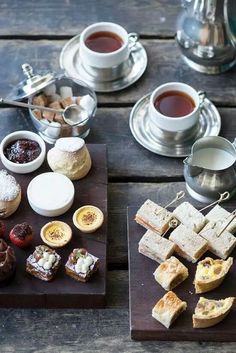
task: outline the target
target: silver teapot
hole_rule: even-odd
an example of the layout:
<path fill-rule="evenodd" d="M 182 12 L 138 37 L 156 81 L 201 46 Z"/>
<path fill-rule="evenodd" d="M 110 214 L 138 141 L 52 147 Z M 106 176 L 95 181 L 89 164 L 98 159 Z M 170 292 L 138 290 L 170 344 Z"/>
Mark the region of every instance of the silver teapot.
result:
<path fill-rule="evenodd" d="M 201 72 L 211 74 L 216 74 L 227 70 L 234 66 L 236 62 L 236 0 L 182 0 L 182 4 L 185 9 L 179 18 L 177 26 L 177 32 L 176 39 L 185 61 L 194 69 Z"/>
<path fill-rule="evenodd" d="M 190 195 L 194 198 L 202 202 L 207 202 L 219 199 L 219 194 L 228 191 L 232 197 L 236 189 L 236 138 L 233 143 L 222 137 L 216 136 L 210 136 L 208 137 L 204 137 L 199 139 L 193 144 L 191 154 L 183 161 L 184 165 L 184 176 L 186 183 L 186 187 Z"/>

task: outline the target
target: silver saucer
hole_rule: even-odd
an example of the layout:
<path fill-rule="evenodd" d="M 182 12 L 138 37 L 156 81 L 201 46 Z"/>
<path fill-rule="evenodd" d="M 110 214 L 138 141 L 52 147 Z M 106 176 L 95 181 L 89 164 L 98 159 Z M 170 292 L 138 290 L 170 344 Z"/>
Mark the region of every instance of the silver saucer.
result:
<path fill-rule="evenodd" d="M 171 157 L 184 157 L 190 154 L 192 145 L 196 140 L 204 136 L 216 136 L 219 134 L 221 126 L 221 117 L 215 105 L 207 98 L 205 98 L 202 104 L 199 122 L 196 126 L 192 128 L 182 141 L 174 142 L 173 136 L 167 136 L 172 134 L 162 130 L 155 129 L 155 134 L 148 117 L 148 106 L 151 94 L 147 94 L 138 101 L 133 108 L 130 115 L 129 125 L 132 133 L 137 142 L 150 151 L 160 155 Z"/>
<path fill-rule="evenodd" d="M 136 42 L 134 46 L 131 51 L 128 64 L 130 66 L 130 70 L 126 76 L 114 80 L 108 81 L 98 81 L 83 68 L 79 54 L 79 44 L 80 34 L 71 39 L 63 48 L 60 55 L 60 66 L 65 72 L 67 76 L 84 81 L 86 83 L 97 92 L 112 92 L 116 91 L 121 90 L 131 85 L 135 82 L 141 77 L 145 70 L 147 65 L 147 55 L 145 49 L 140 42 Z"/>

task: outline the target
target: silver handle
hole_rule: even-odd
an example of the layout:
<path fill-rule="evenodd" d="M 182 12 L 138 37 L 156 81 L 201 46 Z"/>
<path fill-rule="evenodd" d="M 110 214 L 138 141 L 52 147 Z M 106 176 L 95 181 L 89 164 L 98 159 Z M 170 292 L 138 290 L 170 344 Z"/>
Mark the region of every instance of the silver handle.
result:
<path fill-rule="evenodd" d="M 4 99 L 0 97 L 0 104 L 6 104 L 12 106 L 16 106 L 20 107 L 27 108 L 37 109 L 43 111 L 47 111 L 62 114 L 64 113 L 64 110 L 62 109 L 55 109 L 42 106 L 34 105 L 26 103 L 13 101 L 12 100 Z"/>

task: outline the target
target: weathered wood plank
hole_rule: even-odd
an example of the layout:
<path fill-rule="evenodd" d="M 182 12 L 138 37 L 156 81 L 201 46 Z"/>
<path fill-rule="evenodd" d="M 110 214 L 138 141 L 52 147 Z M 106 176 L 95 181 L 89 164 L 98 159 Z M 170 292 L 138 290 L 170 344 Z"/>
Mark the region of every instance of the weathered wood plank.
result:
<path fill-rule="evenodd" d="M 151 178 L 155 181 L 162 181 L 171 178 L 183 179 L 183 167 L 182 158 L 171 158 L 159 156 L 146 150 L 136 142 L 131 133 L 129 127 L 129 115 L 132 108 L 99 108 L 91 129 L 90 135 L 86 138 L 86 142 L 91 143 L 105 143 L 108 147 L 108 165 L 109 177 L 127 179 L 133 178 L 142 181 L 142 178 Z M 15 130 L 26 129 L 33 129 L 27 110 L 17 110 L 13 108 L 0 109 L 0 140 L 8 133 Z M 220 109 L 220 113 L 222 117 L 222 127 L 221 134 L 232 141 L 236 135 L 236 120 L 232 118 L 236 115 L 236 109 L 230 108 Z"/>
<path fill-rule="evenodd" d="M 136 31 L 148 35 L 174 36 L 175 30 L 176 18 L 180 10 L 180 3 L 175 0 L 169 0 L 168 3 L 164 0 L 153 0 L 149 1 L 133 0 L 122 0 L 115 3 L 109 0 L 100 1 L 92 0 L 85 1 L 67 0 L 50 1 L 44 0 L 39 1 L 23 0 L 18 1 L 8 0 L 2 0 L 0 4 L 0 21 L 1 35 L 22 35 L 26 36 L 33 35 L 69 35 L 73 36 L 81 31 L 89 24 L 100 21 L 109 21 L 119 23 L 124 26 L 127 30 L 132 32 Z"/>
<path fill-rule="evenodd" d="M 220 75 L 204 75 L 194 71 L 187 66 L 183 61 L 176 43 L 172 40 L 141 40 L 146 49 L 149 59 L 147 70 L 139 81 L 125 90 L 109 94 L 98 94 L 98 98 L 99 104 L 116 104 L 116 106 L 123 103 L 132 104 L 159 85 L 169 81 L 181 81 L 189 84 L 198 90 L 205 90 L 210 98 L 219 105 L 228 106 L 236 105 L 236 92 L 235 88 L 236 72 L 236 67 L 228 72 Z M 36 71 L 43 70 L 54 72 L 59 72 L 59 56 L 62 48 L 66 41 L 57 41 L 41 40 L 37 41 L 11 40 L 0 40 L 0 67 L 4 68 L 1 73 L 0 91 L 2 96 L 6 96 L 14 85 L 23 79 L 21 67 L 22 63 L 29 62 Z"/>
<path fill-rule="evenodd" d="M 236 347 L 236 343 L 222 343 L 180 342 L 135 342 L 130 339 L 129 328 L 129 314 L 127 309 L 91 310 L 71 310 L 1 310 L 0 315 L 1 324 L 0 328 L 1 340 L 1 352 L 8 353 L 40 353 L 44 352 L 51 353 L 75 353 L 79 352 L 88 353 L 116 353 L 120 352 L 133 353 L 145 353 L 149 352 L 164 353 L 176 352 L 177 353 L 194 353 L 198 352 L 205 353 L 210 353 L 214 352 L 229 353 L 235 352 Z"/>

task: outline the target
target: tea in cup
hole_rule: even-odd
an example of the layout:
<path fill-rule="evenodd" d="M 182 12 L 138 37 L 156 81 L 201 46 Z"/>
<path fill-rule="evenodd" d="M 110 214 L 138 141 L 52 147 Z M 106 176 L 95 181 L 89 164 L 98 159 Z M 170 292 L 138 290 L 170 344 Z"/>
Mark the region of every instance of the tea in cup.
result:
<path fill-rule="evenodd" d="M 155 89 L 151 95 L 150 99 L 149 108 L 149 116 L 151 121 L 153 125 L 163 130 L 174 132 L 187 130 L 196 125 L 199 119 L 200 113 L 200 102 L 199 95 L 195 89 L 188 85 L 183 83 L 177 82 L 170 82 L 162 85 Z"/>
<path fill-rule="evenodd" d="M 135 39 L 134 33 L 129 35 L 125 29 L 121 26 L 117 24 L 109 22 L 100 22 L 91 25 L 86 28 L 81 34 L 80 39 L 80 56 L 82 63 L 86 66 L 90 66 L 94 68 L 103 69 L 107 69 L 115 67 L 125 62 L 129 58 L 130 52 L 132 46 L 138 39 L 138 35 Z"/>

